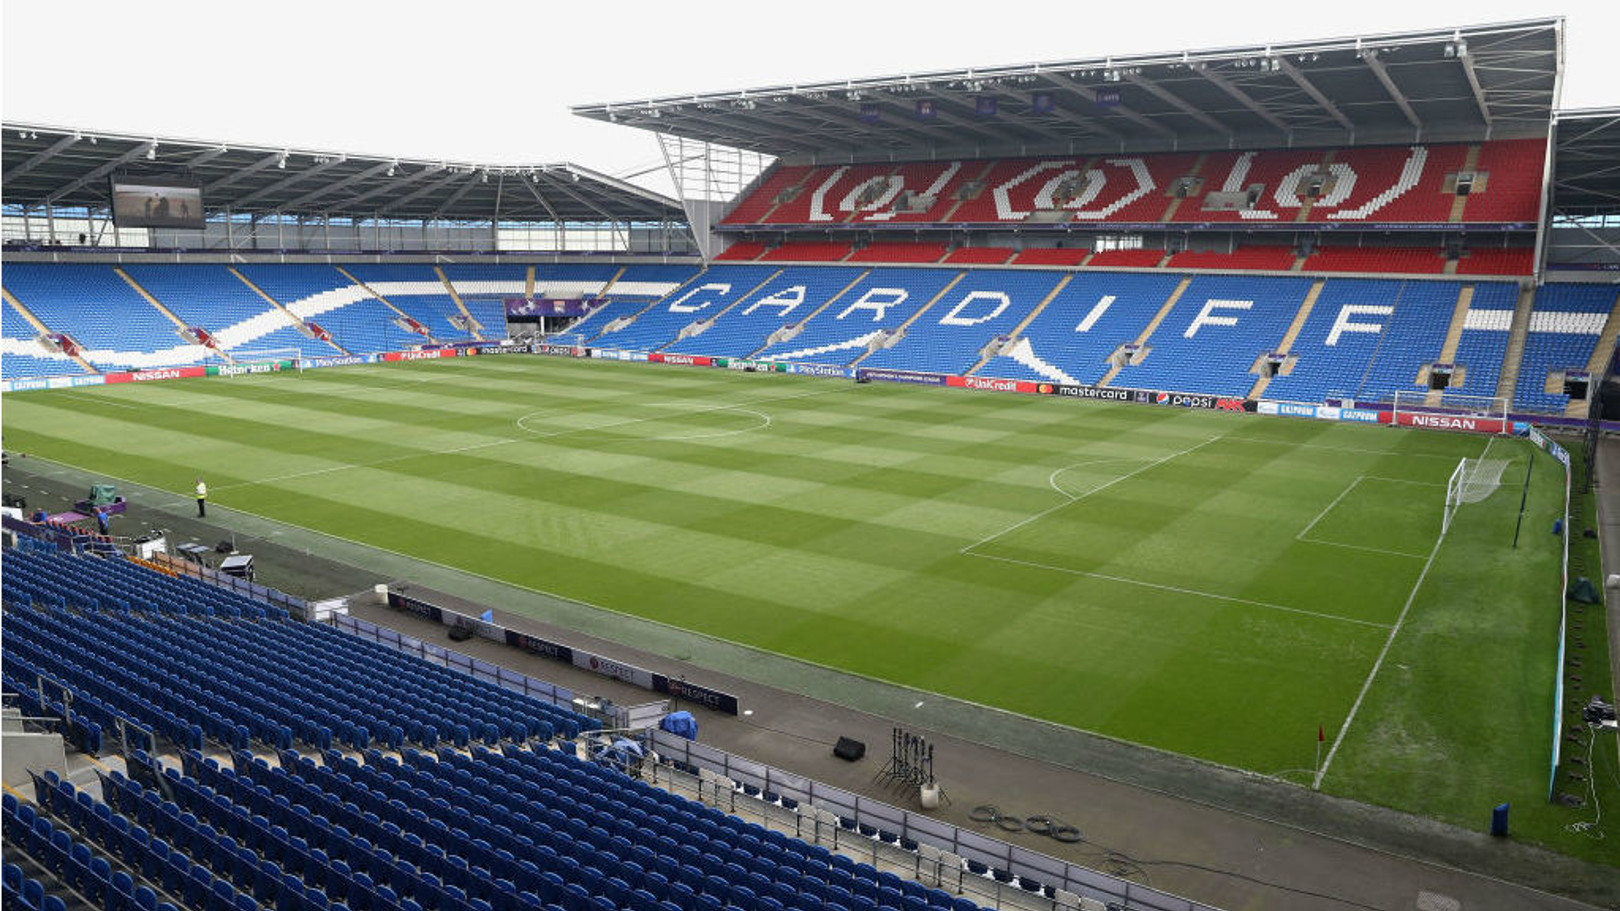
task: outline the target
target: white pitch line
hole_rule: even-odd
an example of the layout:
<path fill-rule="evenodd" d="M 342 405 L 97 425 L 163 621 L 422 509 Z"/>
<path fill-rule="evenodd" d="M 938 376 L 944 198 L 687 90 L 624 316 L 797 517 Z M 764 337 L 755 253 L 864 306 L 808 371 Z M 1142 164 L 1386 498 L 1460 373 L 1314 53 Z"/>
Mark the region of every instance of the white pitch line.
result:
<path fill-rule="evenodd" d="M 1055 491 L 1071 500 L 1076 499 L 1076 495 L 1064 489 L 1057 484 L 1058 475 L 1070 469 L 1086 465 L 1125 461 L 1146 461 L 1148 457 L 1108 457 L 1079 461 L 1055 469 L 1048 477 L 1048 483 Z"/>
<path fill-rule="evenodd" d="M 1143 472 L 1201 448 L 1223 438 L 1224 434 L 1214 436 L 1185 449 L 1172 453 L 1150 462 L 1150 463 L 1077 496 L 1065 494 L 1069 499 L 1032 515 L 1004 529 L 963 547 L 959 550 L 959 554 L 965 554 L 979 547 L 1063 508 L 1109 488 Z"/>
<path fill-rule="evenodd" d="M 1302 543 L 1315 544 L 1397 557 L 1421 560 L 1425 559 L 1425 555 L 1417 554 L 1352 544 L 1329 541 L 1315 538 L 1308 538 L 1296 536 L 1296 540 Z"/>
<path fill-rule="evenodd" d="M 983 553 L 970 553 L 964 555 L 1033 568 L 1158 590 L 1314 617 L 1320 619 L 1385 629 L 1390 627 L 1386 624 L 1312 611 L 1275 604 L 1129 578 Z"/>
<path fill-rule="evenodd" d="M 1412 589 L 1375 662 L 1352 705 L 1312 783 L 1313 790 L 1318 790 L 1367 694 L 1394 642 L 1444 540 L 1444 531 L 1438 537 Z"/>
<path fill-rule="evenodd" d="M 1296 540 L 1305 540 L 1304 536 L 1308 534 L 1315 525 L 1330 512 L 1363 480 L 1365 476 L 1358 476 L 1337 496 L 1302 530 L 1295 535 Z"/>
<path fill-rule="evenodd" d="M 1367 480 L 1372 480 L 1413 485 L 1437 487 L 1442 487 L 1447 486 L 1443 483 L 1428 481 L 1421 481 L 1409 479 L 1366 475 L 1362 476 Z"/>

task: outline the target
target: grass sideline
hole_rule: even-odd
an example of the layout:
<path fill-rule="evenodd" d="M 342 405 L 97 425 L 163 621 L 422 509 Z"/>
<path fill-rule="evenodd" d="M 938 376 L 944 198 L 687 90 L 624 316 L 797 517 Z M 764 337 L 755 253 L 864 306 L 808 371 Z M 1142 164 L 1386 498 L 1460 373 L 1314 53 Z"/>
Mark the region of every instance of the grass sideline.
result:
<path fill-rule="evenodd" d="M 1515 832 L 1578 856 L 1614 863 L 1590 834 L 1567 832 L 1568 811 L 1544 805 L 1556 632 L 1557 539 L 1546 532 L 1562 503 L 1561 474 L 1550 458 L 1535 459 L 1522 546 L 1509 546 L 1529 446 L 1521 441 L 1162 408 L 560 359 L 511 357 L 34 393 L 6 398 L 7 447 L 183 493 L 202 474 L 216 502 L 782 654 L 1308 785 L 1315 776 L 1318 731 L 1334 749 L 1323 790 L 1482 829 L 1495 803 L 1513 802 Z M 1445 480 L 1463 455 L 1509 459 L 1502 491 L 1461 509 L 1443 546 L 1435 547 Z"/>

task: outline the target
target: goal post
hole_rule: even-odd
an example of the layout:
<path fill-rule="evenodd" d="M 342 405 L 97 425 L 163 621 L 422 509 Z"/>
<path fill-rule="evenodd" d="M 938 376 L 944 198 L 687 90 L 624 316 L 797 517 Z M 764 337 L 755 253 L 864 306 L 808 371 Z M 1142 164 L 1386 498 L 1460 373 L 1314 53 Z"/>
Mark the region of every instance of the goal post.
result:
<path fill-rule="evenodd" d="M 1440 390 L 1430 391 L 1398 391 L 1394 394 L 1391 408 L 1392 416 L 1391 423 L 1397 426 L 1414 423 L 1411 416 L 1422 413 L 1470 418 L 1480 420 L 1494 433 L 1511 434 L 1512 426 L 1508 418 L 1510 399 L 1504 396 L 1471 395 Z"/>
<path fill-rule="evenodd" d="M 1447 481 L 1441 533 L 1442 537 L 1448 532 L 1459 506 L 1466 503 L 1477 503 L 1486 499 L 1500 487 L 1503 474 L 1510 462 L 1504 459 L 1462 458 Z"/>
<path fill-rule="evenodd" d="M 246 367 L 256 365 L 267 365 L 273 370 L 292 370 L 301 374 L 305 367 L 305 356 L 301 349 L 291 347 L 237 350 L 228 352 L 237 367 Z"/>

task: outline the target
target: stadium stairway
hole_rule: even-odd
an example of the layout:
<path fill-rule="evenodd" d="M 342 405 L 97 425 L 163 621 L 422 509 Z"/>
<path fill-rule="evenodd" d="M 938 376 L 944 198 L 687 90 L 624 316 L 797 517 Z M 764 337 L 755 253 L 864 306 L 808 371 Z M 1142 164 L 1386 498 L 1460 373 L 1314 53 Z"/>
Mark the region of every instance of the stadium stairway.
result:
<path fill-rule="evenodd" d="M 1620 295 L 1618 293 L 1597 343 L 1586 365 L 1586 372 L 1601 381 L 1617 342 L 1620 341 Z M 1588 400 L 1572 401 L 1566 406 L 1565 416 L 1583 418 L 1588 416 L 1592 390 L 1589 389 Z"/>
<path fill-rule="evenodd" d="M 1495 395 L 1507 398 L 1511 403 L 1515 396 L 1521 364 L 1527 340 L 1530 317 L 1535 298 L 1535 289 L 1532 284 L 1522 288 L 1515 308 L 1506 349 Z"/>
<path fill-rule="evenodd" d="M 422 325 L 402 309 L 389 301 L 369 284 L 362 282 L 343 266 L 334 264 L 333 268 L 355 285 L 363 289 L 366 293 L 392 311 L 397 317 Z M 429 331 L 424 337 L 430 344 L 439 342 Z M 423 329 L 429 329 L 424 324 Z"/>
<path fill-rule="evenodd" d="M 1308 292 L 1294 318 L 1276 349 L 1277 353 L 1285 355 L 1289 352 L 1306 323 L 1322 290 L 1326 283 L 1326 279 L 1317 279 Z M 1257 379 L 1249 394 L 1250 399 L 1260 399 L 1272 380 L 1270 376 L 1262 374 Z"/>
<path fill-rule="evenodd" d="M 1480 146 L 1476 144 L 1469 144 L 1461 171 L 1469 173 L 1477 171 L 1480 154 Z M 1448 221 L 1453 224 L 1461 223 L 1469 196 L 1456 195 L 1453 200 Z"/>
<path fill-rule="evenodd" d="M 1144 328 L 1135 341 L 1136 346 L 1146 345 L 1152 334 L 1168 316 L 1192 282 L 1194 277 L 1190 275 L 1183 277 L 1154 316 Z M 1123 368 L 1124 364 L 1115 362 L 1096 383 L 1100 387 L 1107 387 Z"/>
<path fill-rule="evenodd" d="M 1176 196 L 1172 200 L 1159 220 L 1162 223 L 1168 223 L 1172 221 L 1180 207 L 1186 200 L 1188 196 Z M 1199 154 L 1187 172 L 1188 177 L 1198 177 L 1209 157 L 1208 152 Z"/>
<path fill-rule="evenodd" d="M 53 331 L 8 290 L 3 290 L 3 295 L 6 302 L 10 303 L 21 316 L 41 335 L 53 334 Z M 97 374 L 101 372 L 79 354 L 68 355 L 86 373 Z"/>
<path fill-rule="evenodd" d="M 878 349 L 891 347 L 903 343 L 908 328 L 945 296 L 966 277 L 967 272 L 963 271 L 958 273 L 936 294 L 923 306 L 902 323 L 890 336 L 873 345 L 848 365 L 852 368 L 857 367 Z"/>
<path fill-rule="evenodd" d="M 1065 275 L 1052 289 L 1007 336 L 1008 345 L 1014 344 L 1025 330 L 1040 314 L 1068 285 L 1076 277 L 1074 272 Z M 974 375 L 997 355 L 987 343 L 986 348 L 979 361 L 966 371 L 964 375 Z"/>
<path fill-rule="evenodd" d="M 456 306 L 458 311 L 466 321 L 475 340 L 483 341 L 487 340 L 482 331 L 484 327 L 471 314 L 453 284 L 438 265 L 434 265 L 433 271 L 444 286 L 448 295 Z M 529 274 L 532 282 L 532 269 Z"/>
<path fill-rule="evenodd" d="M 290 324 L 301 329 L 305 323 L 273 297 L 248 278 L 232 265 L 228 270 L 245 285 L 257 294 L 278 311 L 286 316 Z M 352 353 L 340 345 L 333 337 L 325 340 L 337 353 L 348 357 Z"/>
<path fill-rule="evenodd" d="M 525 284 L 525 297 L 532 299 L 534 297 L 535 283 L 535 268 L 532 264 L 526 267 Z"/>
<path fill-rule="evenodd" d="M 124 269 L 115 266 L 113 271 L 147 302 L 175 324 L 178 333 L 183 337 L 185 332 L 191 327 L 154 296 Z M 208 348 L 212 355 L 220 357 L 228 363 L 235 364 L 235 359 L 222 348 L 212 348 Z"/>
<path fill-rule="evenodd" d="M 1477 285 L 1471 283 L 1463 286 L 1459 293 L 1451 321 L 1436 363 L 1449 364 L 1454 363 Z M 1430 390 L 1425 397 L 1425 405 L 1438 406 L 1443 403 L 1444 390 Z M 1427 367 L 1420 372 L 1419 380 L 1427 384 L 1430 375 Z"/>

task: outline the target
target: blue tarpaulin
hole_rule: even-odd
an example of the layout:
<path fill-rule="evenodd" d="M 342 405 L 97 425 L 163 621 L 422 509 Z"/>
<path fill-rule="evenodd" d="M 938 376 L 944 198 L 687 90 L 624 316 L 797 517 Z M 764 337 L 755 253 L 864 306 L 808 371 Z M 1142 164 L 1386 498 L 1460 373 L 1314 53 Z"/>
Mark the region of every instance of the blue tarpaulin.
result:
<path fill-rule="evenodd" d="M 694 717 L 690 712 L 682 710 L 666 715 L 660 723 L 660 729 L 672 733 L 690 740 L 695 740 L 698 732 L 698 726 Z"/>

